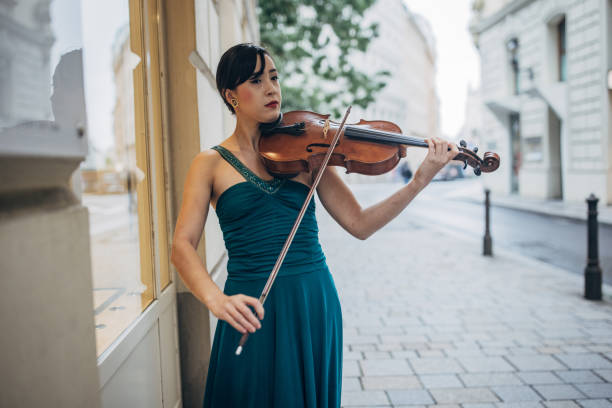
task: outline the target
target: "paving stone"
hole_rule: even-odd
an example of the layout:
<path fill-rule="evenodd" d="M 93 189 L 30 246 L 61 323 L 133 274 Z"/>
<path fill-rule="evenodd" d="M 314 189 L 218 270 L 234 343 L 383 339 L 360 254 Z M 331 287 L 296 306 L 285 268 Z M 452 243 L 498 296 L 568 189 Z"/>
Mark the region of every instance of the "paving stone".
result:
<path fill-rule="evenodd" d="M 342 389 L 343 391 L 348 390 L 346 391 L 362 390 L 361 382 L 360 381 L 358 377 L 344 377 L 342 381 Z"/>
<path fill-rule="evenodd" d="M 508 348 L 509 353 L 512 355 L 517 355 L 521 356 L 539 354 L 538 350 L 536 348 L 532 347 L 511 347 L 513 348 Z"/>
<path fill-rule="evenodd" d="M 447 349 L 445 352 L 448 357 L 470 357 L 474 356 L 479 357 L 486 357 L 481 348 L 457 348 L 455 349 Z"/>
<path fill-rule="evenodd" d="M 555 374 L 563 379 L 566 383 L 599 383 L 604 381 L 592 372 L 587 370 L 572 370 L 570 371 L 555 371 Z"/>
<path fill-rule="evenodd" d="M 376 345 L 374 344 L 350 344 L 351 351 L 376 351 Z"/>
<path fill-rule="evenodd" d="M 399 343 L 380 343 L 376 345 L 376 346 L 379 351 L 402 351 L 403 349 L 402 345 Z"/>
<path fill-rule="evenodd" d="M 496 405 L 495 405 L 491 403 L 463 403 L 465 404 L 461 404 L 463 408 L 496 408 Z"/>
<path fill-rule="evenodd" d="M 509 354 L 508 350 L 507 348 L 503 348 L 499 347 L 501 348 L 483 348 L 482 350 L 485 355 L 490 356 L 503 356 Z"/>
<path fill-rule="evenodd" d="M 525 383 L 534 385 L 535 384 L 562 384 L 563 380 L 555 375 L 554 372 L 549 371 L 545 371 L 539 372 L 518 372 L 517 374 Z"/>
<path fill-rule="evenodd" d="M 542 408 L 543 406 L 540 402 L 532 401 L 522 401 L 518 402 L 514 402 L 496 403 L 497 408 Z"/>
<path fill-rule="evenodd" d="M 381 391 L 342 391 L 341 400 L 341 404 L 343 407 L 362 406 L 368 406 L 389 405 L 389 401 L 385 392 Z"/>
<path fill-rule="evenodd" d="M 593 353 L 582 353 L 578 354 L 561 354 L 556 357 L 560 360 L 570 368 L 573 369 L 608 369 L 612 368 L 612 362 L 602 357 L 601 355 Z"/>
<path fill-rule="evenodd" d="M 464 374 L 459 374 L 460 379 L 469 387 L 502 385 L 522 385 L 521 380 L 513 373 L 468 373 Z"/>
<path fill-rule="evenodd" d="M 468 370 L 467 371 L 471 373 L 482 372 L 502 372 L 515 371 L 514 367 L 511 365 L 501 357 L 457 357 L 457 361 Z"/>
<path fill-rule="evenodd" d="M 353 377 L 360 376 L 361 372 L 358 364 L 356 360 L 344 360 L 343 363 L 342 373 L 343 377 Z"/>
<path fill-rule="evenodd" d="M 455 373 L 462 373 L 464 371 L 454 358 L 439 358 L 433 357 L 431 358 L 410 358 L 409 361 L 415 372 L 419 374 L 432 374 Z"/>
<path fill-rule="evenodd" d="M 418 350 L 417 353 L 420 357 L 445 357 L 445 354 L 440 350 Z"/>
<path fill-rule="evenodd" d="M 402 389 L 422 388 L 421 383 L 416 375 L 406 375 L 404 376 L 366 376 L 361 378 L 361 381 L 365 390 L 379 390 Z"/>
<path fill-rule="evenodd" d="M 393 351 L 391 352 L 392 358 L 399 359 L 403 359 L 415 357 L 418 357 L 415 351 Z"/>
<path fill-rule="evenodd" d="M 426 405 L 435 403 L 428 391 L 423 389 L 416 389 L 412 390 L 390 390 L 386 392 L 389 397 L 393 406 L 401 404 L 406 404 L 411 405 L 418 404 L 422 404 Z"/>
<path fill-rule="evenodd" d="M 358 360 L 363 359 L 363 355 L 362 352 L 358 351 L 344 351 L 343 354 L 343 359 L 346 360 Z"/>
<path fill-rule="evenodd" d="M 534 388 L 547 400 L 558 400 L 573 399 L 582 398 L 585 396 L 581 392 L 571 385 L 567 384 L 554 384 L 552 385 L 535 385 Z"/>
<path fill-rule="evenodd" d="M 405 360 L 389 359 L 379 359 L 377 360 L 360 360 L 359 363 L 365 376 L 378 376 L 403 375 L 415 374 Z"/>
<path fill-rule="evenodd" d="M 581 408 L 578 404 L 573 401 L 567 400 L 562 400 L 558 401 L 543 401 L 544 405 L 548 408 Z"/>
<path fill-rule="evenodd" d="M 547 355 L 536 355 L 532 356 L 506 356 L 507 360 L 521 371 L 530 371 L 553 370 L 562 370 L 568 368 L 552 357 Z"/>
<path fill-rule="evenodd" d="M 390 353 L 385 351 L 364 351 L 363 354 L 365 358 L 366 359 L 370 360 L 371 359 L 390 359 L 391 357 Z"/>
<path fill-rule="evenodd" d="M 587 396 L 590 398 L 612 398 L 612 384 L 608 383 L 602 383 L 600 384 L 575 384 L 576 389 L 577 388 Z"/>
<path fill-rule="evenodd" d="M 598 369 L 593 371 L 607 382 L 612 383 L 612 370 L 602 369 Z"/>
<path fill-rule="evenodd" d="M 521 385 L 519 386 L 492 386 L 491 389 L 496 394 L 505 402 L 530 401 L 538 401 L 542 399 L 532 388 L 528 386 Z"/>
<path fill-rule="evenodd" d="M 486 402 L 495 402 L 500 400 L 487 388 L 431 388 L 429 391 L 438 404 L 445 404 L 456 403 L 461 404 L 465 403 Z"/>
<path fill-rule="evenodd" d="M 343 334 L 343 340 L 345 344 L 375 344 L 379 342 L 378 336 L 374 335 L 350 335 L 344 336 Z"/>
<path fill-rule="evenodd" d="M 455 375 L 420 375 L 419 378 L 425 388 L 442 388 L 459 387 L 463 387 L 463 385 Z"/>
<path fill-rule="evenodd" d="M 564 354 L 565 353 L 571 354 L 574 353 L 589 353 L 590 351 L 585 347 L 583 346 L 573 345 L 571 346 L 562 346 L 561 348 Z"/>
<path fill-rule="evenodd" d="M 587 400 L 577 400 L 576 402 L 580 405 L 585 408 L 612 408 L 612 402 L 609 401 L 604 399 L 589 399 Z"/>

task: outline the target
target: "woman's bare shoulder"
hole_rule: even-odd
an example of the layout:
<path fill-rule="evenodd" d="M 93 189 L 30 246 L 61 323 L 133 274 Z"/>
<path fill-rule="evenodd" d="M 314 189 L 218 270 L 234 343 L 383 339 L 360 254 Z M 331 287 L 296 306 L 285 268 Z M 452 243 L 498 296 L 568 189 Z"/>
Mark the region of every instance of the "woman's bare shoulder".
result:
<path fill-rule="evenodd" d="M 211 185 L 214 179 L 215 172 L 220 158 L 219 154 L 212 149 L 206 149 L 201 151 L 193 158 L 189 168 L 189 172 L 199 185 L 202 185 L 203 180 L 207 184 Z"/>

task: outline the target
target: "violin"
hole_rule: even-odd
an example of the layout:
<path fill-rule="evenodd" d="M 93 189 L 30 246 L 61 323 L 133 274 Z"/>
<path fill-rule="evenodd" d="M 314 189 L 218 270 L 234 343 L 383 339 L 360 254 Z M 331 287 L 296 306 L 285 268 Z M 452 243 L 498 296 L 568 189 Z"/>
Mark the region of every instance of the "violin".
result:
<path fill-rule="evenodd" d="M 360 120 L 357 124 L 344 125 L 352 107 L 349 106 L 340 125 L 329 120 L 329 114 L 324 115 L 309 111 L 292 111 L 285 114 L 281 113 L 275 121 L 260 124 L 261 136 L 259 142 L 259 153 L 269 172 L 280 177 L 294 177 L 302 171 L 316 171 L 316 175 L 290 233 L 289 234 L 259 298 L 259 302 L 263 305 L 268 295 L 303 217 L 323 174 L 320 170 L 329 165 L 344 166 L 348 172 L 375 175 L 384 173 L 395 167 L 401 158 L 406 156 L 406 145 L 429 147 L 425 140 L 401 135 L 401 130 L 396 124 L 386 121 L 368 121 Z M 454 159 L 463 161 L 474 168 L 474 172 L 479 175 L 483 172 L 491 172 L 499 167 L 499 155 L 487 151 L 481 160 L 476 154 L 478 149 L 468 150 L 464 141 Z M 250 335 L 247 331 L 242 336 L 234 354 L 240 355 Z"/>
<path fill-rule="evenodd" d="M 329 120 L 330 115 L 300 110 L 280 114 L 274 122 L 260 124 L 261 136 L 259 142 L 259 151 L 261 159 L 268 170 L 273 176 L 289 178 L 294 177 L 300 172 L 307 172 L 318 169 L 339 127 L 339 123 Z M 424 139 L 402 135 L 401 129 L 394 123 L 382 120 L 370 121 L 361 119 L 358 123 L 344 125 L 344 132 L 339 139 L 331 155 L 328 165 L 344 166 L 347 173 L 357 173 L 369 175 L 380 175 L 393 169 L 406 154 L 406 146 L 429 147 Z M 499 167 L 500 159 L 498 154 L 491 152 L 485 152 L 482 159 L 477 155 L 478 147 L 468 149 L 465 140 L 460 140 L 459 153 L 452 159 L 464 162 L 464 169 L 469 165 L 478 176 L 483 172 L 493 172 Z"/>

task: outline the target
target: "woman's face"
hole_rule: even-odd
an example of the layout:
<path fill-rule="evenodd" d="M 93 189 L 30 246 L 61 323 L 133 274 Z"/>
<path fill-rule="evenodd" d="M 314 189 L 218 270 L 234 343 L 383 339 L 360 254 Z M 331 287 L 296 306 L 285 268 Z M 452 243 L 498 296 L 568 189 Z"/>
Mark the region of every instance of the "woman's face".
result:
<path fill-rule="evenodd" d="M 275 120 L 280 113 L 281 97 L 281 90 L 278 77 L 278 73 L 272 59 L 265 53 L 264 58 L 265 65 L 264 70 L 260 76 L 250 78 L 246 81 L 236 87 L 231 93 L 238 101 L 239 105 L 235 110 L 237 116 L 242 115 L 253 119 L 259 122 L 271 122 Z M 261 68 L 261 58 L 257 55 L 257 61 L 254 73 L 258 72 Z M 278 102 L 276 104 L 268 105 L 272 101 Z"/>

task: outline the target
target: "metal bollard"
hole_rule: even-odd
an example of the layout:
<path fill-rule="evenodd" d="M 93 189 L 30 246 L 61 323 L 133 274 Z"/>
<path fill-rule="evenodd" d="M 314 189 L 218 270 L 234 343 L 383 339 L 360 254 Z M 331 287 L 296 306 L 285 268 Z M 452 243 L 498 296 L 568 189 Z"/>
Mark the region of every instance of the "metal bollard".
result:
<path fill-rule="evenodd" d="M 490 190 L 485 188 L 485 234 L 483 240 L 483 256 L 492 256 L 492 239 L 490 233 L 490 198 L 489 200 Z"/>
<path fill-rule="evenodd" d="M 602 300 L 602 271 L 599 264 L 598 253 L 598 237 L 597 208 L 598 198 L 592 193 L 586 200 L 588 204 L 587 237 L 587 264 L 584 271 L 585 280 L 584 283 L 584 298 L 591 300 Z"/>

